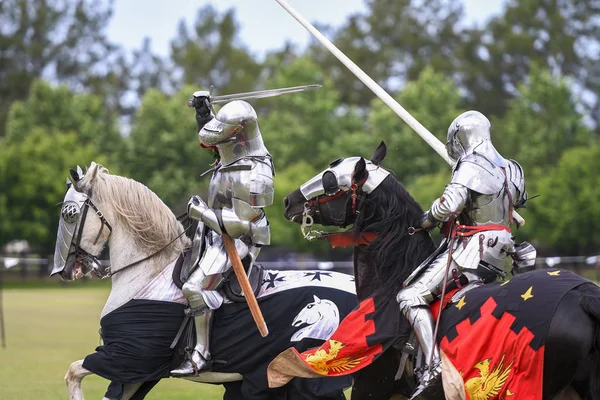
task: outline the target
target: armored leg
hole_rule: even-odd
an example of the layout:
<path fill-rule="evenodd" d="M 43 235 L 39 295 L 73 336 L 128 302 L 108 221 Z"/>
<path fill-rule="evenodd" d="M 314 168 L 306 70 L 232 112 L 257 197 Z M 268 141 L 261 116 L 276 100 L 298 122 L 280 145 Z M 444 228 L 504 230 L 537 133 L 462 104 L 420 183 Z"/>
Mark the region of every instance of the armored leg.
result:
<path fill-rule="evenodd" d="M 427 366 L 423 373 L 419 386 L 413 395 L 413 398 L 441 377 L 441 361 L 438 347 L 434 335 L 435 324 L 428 307 L 441 293 L 447 266 L 448 254 L 444 251 L 415 282 L 400 291 L 396 297 L 401 311 L 410 322 L 414 330 L 425 356 L 425 362 Z M 450 271 L 457 266 L 451 265 Z M 447 278 L 451 280 L 451 272 Z"/>
<path fill-rule="evenodd" d="M 208 288 L 218 288 L 222 282 L 222 277 L 220 274 L 216 275 L 206 276 L 200 268 L 199 268 L 191 274 L 189 278 L 183 286 L 183 290 L 184 294 L 189 301 L 190 307 L 186 310 L 186 314 L 194 317 L 196 336 L 196 343 L 189 357 L 184 361 L 180 367 L 171 371 L 171 374 L 175 376 L 182 376 L 195 375 L 200 370 L 207 369 L 211 367 L 210 342 L 210 323 L 213 312 L 213 309 L 219 308 L 223 301 L 223 296 L 217 291 Z"/>
<path fill-rule="evenodd" d="M 211 364 L 211 358 L 209 346 L 210 334 L 210 323 L 213 311 L 206 307 L 205 312 L 194 317 L 196 336 L 196 343 L 188 358 L 178 368 L 171 371 L 171 375 L 176 376 L 185 376 L 194 375 L 203 370 L 210 368 Z"/>

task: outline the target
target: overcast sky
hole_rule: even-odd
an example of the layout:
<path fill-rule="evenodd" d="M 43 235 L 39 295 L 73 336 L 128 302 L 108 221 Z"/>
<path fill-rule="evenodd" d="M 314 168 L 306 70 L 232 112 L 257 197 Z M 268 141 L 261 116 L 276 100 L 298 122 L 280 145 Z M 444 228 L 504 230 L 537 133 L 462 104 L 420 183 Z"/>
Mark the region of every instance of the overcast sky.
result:
<path fill-rule="evenodd" d="M 287 39 L 304 46 L 308 41 L 310 34 L 277 3 L 273 0 L 216 0 L 212 1 L 198 0 L 122 0 L 114 2 L 114 14 L 108 29 L 109 38 L 129 49 L 139 48 L 145 36 L 152 38 L 152 49 L 162 55 L 169 55 L 169 41 L 175 37 L 178 21 L 184 18 L 191 24 L 194 20 L 198 9 L 210 2 L 221 11 L 235 6 L 237 20 L 241 26 L 241 40 L 257 55 L 262 55 L 265 51 L 281 48 Z M 318 22 L 337 26 L 341 25 L 348 15 L 365 9 L 364 0 L 286 0 L 292 7 L 312 23 Z M 505 0 L 463 0 L 468 20 L 483 23 L 490 15 L 500 12 Z"/>

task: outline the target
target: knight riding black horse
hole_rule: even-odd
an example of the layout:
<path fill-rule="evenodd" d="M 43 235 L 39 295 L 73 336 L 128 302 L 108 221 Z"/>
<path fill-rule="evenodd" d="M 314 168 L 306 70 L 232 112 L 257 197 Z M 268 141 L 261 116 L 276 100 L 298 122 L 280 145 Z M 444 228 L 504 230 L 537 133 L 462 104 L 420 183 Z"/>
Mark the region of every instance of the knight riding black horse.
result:
<path fill-rule="evenodd" d="M 383 141 L 368 162 L 362 156 L 344 160 L 355 163 L 353 170 L 348 171 L 347 176 L 340 176 L 328 171 L 312 179 L 320 179 L 325 193 L 313 198 L 306 198 L 299 188 L 284 199 L 286 219 L 305 224 L 311 219 L 317 224 L 342 227 L 352 225 L 343 242 L 354 244 L 354 269 L 357 292 L 360 302 L 372 296 L 387 299 L 389 309 L 395 309 L 394 315 L 387 315 L 400 320 L 395 330 L 396 340 L 373 363 L 355 373 L 355 382 L 351 399 L 388 399 L 395 394 L 409 395 L 413 389 L 414 381 L 394 381 L 399 364 L 400 352 L 410 333 L 410 326 L 397 307 L 391 305 L 406 278 L 435 250 L 434 242 L 426 231 L 414 232 L 409 228 L 418 226 L 423 210 L 391 173 L 373 191 L 365 190 L 361 185 L 367 180 L 369 172 L 378 167 L 387 152 Z M 571 278 L 575 283 L 560 293 L 536 291 L 537 299 L 542 295 L 557 306 L 544 316 L 546 326 L 543 362 L 542 399 L 551 399 L 571 387 L 583 399 L 600 399 L 600 288 L 593 283 L 566 271 L 544 271 L 538 270 L 513 277 L 511 282 L 554 276 L 559 283 Z M 513 283 L 495 283 L 471 290 L 467 295 L 467 303 L 474 301 L 478 293 L 487 290 L 491 293 L 482 299 L 513 294 L 524 303 L 532 297 L 531 291 L 511 293 Z M 441 326 L 450 319 L 451 312 L 449 304 L 442 313 Z M 457 330 L 449 326 L 446 331 Z M 458 304 L 453 310 L 462 308 Z M 479 363 L 476 367 L 484 370 Z"/>

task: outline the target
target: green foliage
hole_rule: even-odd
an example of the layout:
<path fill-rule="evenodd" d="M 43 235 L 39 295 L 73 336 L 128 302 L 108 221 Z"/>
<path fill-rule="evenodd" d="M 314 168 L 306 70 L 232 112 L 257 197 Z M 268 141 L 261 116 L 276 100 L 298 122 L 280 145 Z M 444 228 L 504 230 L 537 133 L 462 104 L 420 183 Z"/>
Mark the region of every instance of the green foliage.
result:
<path fill-rule="evenodd" d="M 186 87 L 170 97 L 155 89 L 147 91 L 136 114 L 127 145 L 127 153 L 123 160 L 126 175 L 145 184 L 178 213 L 183 212 L 190 196 L 196 194 L 202 194 L 207 188 L 210 176 L 200 177 L 201 173 L 209 169 L 212 163 L 212 158 L 207 150 L 201 148 L 198 141 L 194 110 L 187 107 L 187 102 L 194 90 L 190 87 Z"/>
<path fill-rule="evenodd" d="M 62 200 L 65 190 L 65 182 L 69 168 L 75 168 L 78 164 L 84 167 L 95 161 L 103 164 L 114 172 L 118 172 L 119 166 L 117 162 L 122 140 L 112 114 L 106 111 L 99 97 L 89 94 L 74 94 L 65 86 L 54 87 L 43 81 L 37 81 L 32 84 L 29 96 L 24 102 L 16 101 L 10 110 L 6 136 L 0 141 L 0 223 L 2 235 L 0 244 L 17 239 L 29 240 L 31 246 L 45 252 L 51 252 L 55 242 L 59 211 L 57 204 Z"/>
<path fill-rule="evenodd" d="M 284 197 L 298 188 L 303 183 L 314 176 L 318 171 L 311 165 L 305 162 L 298 162 L 282 171 L 278 171 L 275 180 L 275 193 L 273 205 L 265 209 L 270 222 L 271 228 L 271 245 L 293 248 L 298 248 L 297 245 L 303 243 L 304 240 L 300 230 L 300 226 L 284 218 Z"/>
<path fill-rule="evenodd" d="M 370 136 L 386 142 L 388 149 L 388 154 L 384 164 L 395 172 L 402 183 L 410 183 L 416 176 L 443 171 L 447 171 L 449 167 L 438 154 L 386 105 L 378 99 L 373 101 L 372 110 L 369 116 Z M 396 96 L 400 104 L 435 135 L 440 140 L 445 143 L 447 129 L 452 120 L 460 113 L 459 105 L 460 99 L 458 92 L 452 81 L 435 72 L 430 68 L 426 68 L 419 76 L 418 80 L 409 83 L 404 90 Z"/>
<path fill-rule="evenodd" d="M 0 224 L 0 246 L 11 240 L 22 239 L 28 240 L 31 246 L 43 254 L 51 253 L 54 247 L 60 212 L 60 205 L 66 189 L 65 183 L 69 168 L 74 168 L 78 165 L 87 166 L 92 161 L 107 165 L 105 157 L 100 155 L 91 145 L 82 145 L 74 133 L 56 134 L 52 135 L 42 128 L 36 127 L 18 142 L 4 140 L 0 141 Z"/>
<path fill-rule="evenodd" d="M 371 77 L 389 91 L 398 88 L 400 84 L 416 79 L 422 70 L 429 66 L 450 76 L 455 73 L 458 60 L 451 56 L 461 44 L 460 33 L 457 28 L 463 15 L 461 2 L 442 0 L 368 0 L 365 12 L 352 15 L 344 25 L 338 29 L 328 29 L 336 45 L 352 60 Z M 371 91 L 321 45 L 315 44 L 310 49 L 309 54 L 316 59 L 323 70 L 330 71 L 335 83 L 335 88 L 340 92 L 343 103 L 357 105 L 367 108 L 373 96 Z"/>
<path fill-rule="evenodd" d="M 345 136 L 348 131 L 356 131 L 363 123 L 350 112 L 339 109 L 339 94 L 332 87 L 331 81 L 307 56 L 292 60 L 289 64 L 281 66 L 265 85 L 270 88 L 294 86 L 317 83 L 324 87 L 313 91 L 290 94 L 266 100 L 256 104 L 259 115 L 260 127 L 267 147 L 273 156 L 277 168 L 286 167 L 302 160 L 323 168 L 334 158 L 339 158 L 339 153 L 334 144 L 337 138 Z"/>
<path fill-rule="evenodd" d="M 171 43 L 171 59 L 182 72 L 184 84 L 193 84 L 203 88 L 213 85 L 217 88 L 219 94 L 225 94 L 248 91 L 254 88 L 261 70 L 261 67 L 245 47 L 239 44 L 237 37 L 239 30 L 239 25 L 235 18 L 235 10 L 229 9 L 222 16 L 211 4 L 198 10 L 196 21 L 190 32 L 184 21 L 180 22 L 177 36 Z"/>
<path fill-rule="evenodd" d="M 578 87 L 594 93 L 598 92 L 600 82 L 596 79 L 599 69 L 595 49 L 600 43 L 600 21 L 597 17 L 600 13 L 600 6 L 597 1 L 587 0 L 578 1 L 568 0 L 545 1 L 533 0 L 511 0 L 506 3 L 503 12 L 484 25 L 466 31 L 464 42 L 458 55 L 462 60 L 462 72 L 461 85 L 466 89 L 468 103 L 486 113 L 501 116 L 507 110 L 509 101 L 517 95 L 516 86 L 528 77 L 532 65 L 538 64 L 571 78 Z M 597 96 L 588 96 L 587 106 L 591 116 L 598 122 L 600 105 Z"/>
<path fill-rule="evenodd" d="M 95 75 L 95 68 L 100 64 L 106 65 L 108 56 L 114 49 L 107 41 L 103 32 L 111 15 L 111 1 L 86 1 L 68 2 L 64 0 L 4 0 L 0 6 L 0 18 L 2 26 L 0 33 L 0 136 L 3 136 L 7 113 L 13 101 L 23 99 L 29 91 L 31 83 L 52 68 L 55 79 L 66 82 L 75 82 L 86 85 L 89 78 Z"/>
<path fill-rule="evenodd" d="M 542 195 L 538 198 L 534 199 L 528 204 L 528 210 L 524 214 L 528 220 L 530 235 L 547 253 L 563 255 L 584 255 L 597 252 L 600 245 L 600 204 L 598 200 L 600 196 L 600 146 L 597 142 L 593 146 L 572 148 L 564 152 L 558 163 L 536 179 L 528 192 Z"/>
<path fill-rule="evenodd" d="M 432 203 L 443 194 L 445 187 L 449 182 L 452 174 L 449 166 L 446 171 L 441 171 L 435 174 L 421 175 L 414 180 L 406 187 L 411 195 L 421 206 L 424 210 L 428 210 Z"/>
<path fill-rule="evenodd" d="M 283 197 L 337 158 L 358 155 L 369 157 L 379 142 L 385 140 L 389 151 L 383 166 L 392 169 L 425 209 L 441 194 L 451 170 L 431 148 L 320 44 L 314 43 L 303 53 L 289 43 L 260 61 L 239 38 L 240 25 L 233 8 L 221 13 L 211 6 L 202 7 L 191 27 L 181 22 L 167 61 L 153 53 L 149 39 L 131 55 L 109 43 L 103 33 L 111 14 L 112 2 L 48 0 L 11 0 L 0 2 L 0 209 L 1 243 L 22 237 L 47 250 L 55 236 L 56 204 L 62 195 L 67 168 L 100 160 L 113 172 L 132 177 L 149 186 L 179 215 L 192 194 L 206 195 L 209 176 L 198 176 L 213 163 L 209 152 L 199 147 L 194 112 L 185 106 L 193 91 L 215 85 L 217 94 L 317 83 L 324 85 L 320 90 L 250 101 L 258 113 L 260 128 L 277 170 L 275 204 L 266 210 L 272 225 L 273 248 L 317 252 L 322 256 L 338 256 L 322 244 L 305 242 L 296 224 L 283 220 Z M 596 252 L 600 245 L 594 220 L 594 176 L 600 109 L 598 94 L 600 66 L 594 59 L 600 31 L 598 2 L 561 0 L 551 2 L 509 0 L 501 14 L 478 26 L 465 24 L 462 3 L 446 0 L 369 0 L 365 11 L 351 16 L 341 27 L 321 27 L 351 59 L 398 99 L 399 103 L 444 143 L 448 124 L 468 107 L 484 112 L 492 121 L 492 140 L 503 155 L 518 160 L 524 168 L 530 195 L 543 194 L 522 212 L 528 224 L 515 234 L 562 253 Z M 38 80 L 48 75 L 62 87 Z"/>
<path fill-rule="evenodd" d="M 118 161 L 123 144 L 115 119 L 115 115 L 110 112 L 104 107 L 102 98 L 91 94 L 75 94 L 64 85 L 54 86 L 45 81 L 39 80 L 32 84 L 30 93 L 26 100 L 15 102 L 11 109 L 7 125 L 6 141 L 12 143 L 19 143 L 36 129 L 42 129 L 47 135 L 51 136 L 63 133 L 76 133 L 81 144 L 90 144 L 100 153 L 107 155 L 113 165 Z"/>
<path fill-rule="evenodd" d="M 512 100 L 509 104 L 509 109 L 505 117 L 500 120 L 493 122 L 492 135 L 495 144 L 504 156 L 518 160 L 526 171 L 526 176 L 535 178 L 544 172 L 548 166 L 555 165 L 561 154 L 570 147 L 585 145 L 591 143 L 593 139 L 593 133 L 584 125 L 582 116 L 578 111 L 578 106 L 564 78 L 554 79 L 548 70 L 534 66 L 527 82 L 520 85 L 519 90 L 520 96 Z"/>

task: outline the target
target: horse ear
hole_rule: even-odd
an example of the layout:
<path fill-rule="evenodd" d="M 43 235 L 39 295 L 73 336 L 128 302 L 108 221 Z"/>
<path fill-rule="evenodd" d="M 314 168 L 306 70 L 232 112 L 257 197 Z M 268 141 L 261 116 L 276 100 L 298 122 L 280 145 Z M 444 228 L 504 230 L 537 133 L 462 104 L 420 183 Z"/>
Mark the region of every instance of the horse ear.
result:
<path fill-rule="evenodd" d="M 89 168 L 87 169 L 86 174 L 86 175 L 88 182 L 92 182 L 96 177 L 100 168 L 98 167 L 100 167 L 97 163 L 92 161 Z"/>
<path fill-rule="evenodd" d="M 373 154 L 370 159 L 371 162 L 376 165 L 379 165 L 381 161 L 385 158 L 387 152 L 387 148 L 383 140 L 381 142 L 375 150 Z"/>
<path fill-rule="evenodd" d="M 319 303 L 322 301 L 315 295 L 313 295 L 314 301 L 315 303 Z"/>
<path fill-rule="evenodd" d="M 78 182 L 82 179 L 84 175 L 82 170 L 80 166 L 77 166 L 77 170 L 69 169 L 69 176 L 67 179 L 67 185 L 72 184 L 74 189 L 81 192 L 81 190 L 79 186 L 78 187 Z"/>
<path fill-rule="evenodd" d="M 95 162 L 92 161 L 90 165 L 86 170 L 85 174 L 82 174 L 81 168 L 78 166 L 78 171 L 79 178 L 78 183 L 74 183 L 76 190 L 83 192 L 87 191 L 91 186 L 101 168 L 101 166 Z"/>
<path fill-rule="evenodd" d="M 352 183 L 354 183 L 359 182 L 365 180 L 368 176 L 368 172 L 366 168 L 366 163 L 365 159 L 361 157 L 357 162 L 355 166 L 354 170 L 352 174 Z"/>

